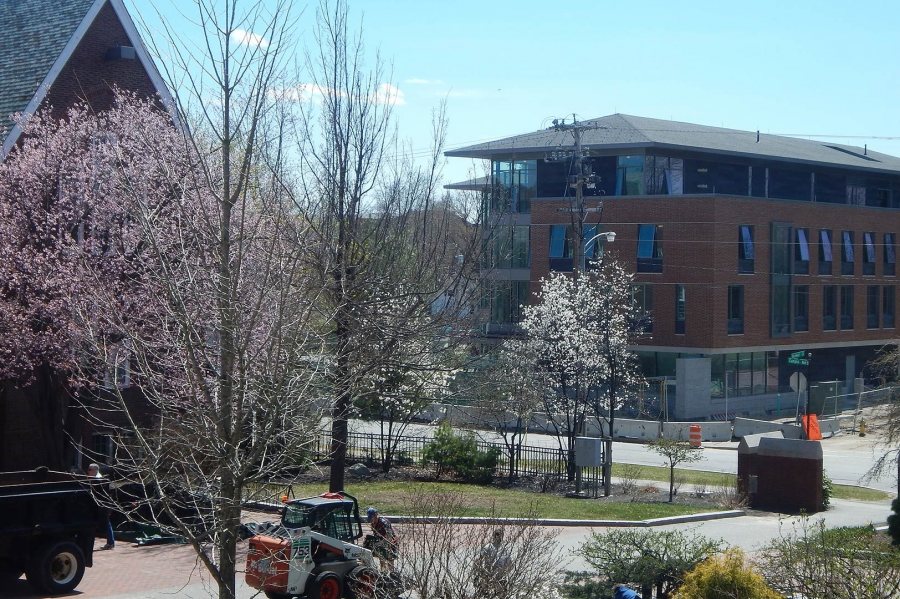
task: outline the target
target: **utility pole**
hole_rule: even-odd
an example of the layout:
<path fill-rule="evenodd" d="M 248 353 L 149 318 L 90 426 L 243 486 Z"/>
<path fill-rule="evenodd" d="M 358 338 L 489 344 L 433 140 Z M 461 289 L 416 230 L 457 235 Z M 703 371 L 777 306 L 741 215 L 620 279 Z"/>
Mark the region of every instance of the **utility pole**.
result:
<path fill-rule="evenodd" d="M 573 275 L 577 284 L 586 269 L 584 223 L 588 211 L 584 205 L 584 189 L 586 184 L 595 184 L 599 179 L 593 172 L 592 167 L 584 162 L 585 154 L 582 141 L 582 135 L 584 131 L 603 128 L 597 125 L 580 124 L 573 113 L 571 123 L 566 123 L 564 119 L 554 119 L 552 123 L 555 130 L 560 132 L 567 131 L 573 135 L 574 147 L 571 152 L 561 151 L 554 152 L 546 157 L 546 161 L 557 162 L 572 160 L 574 173 L 568 176 L 567 184 L 575 190 L 574 205 L 560 210 L 570 212 L 574 236 L 572 253 Z M 585 414 L 576 414 L 574 422 L 577 436 L 584 436 Z M 578 398 L 583 410 L 586 409 L 588 391 L 583 384 L 579 384 L 576 392 L 582 396 Z M 575 475 L 575 495 L 581 495 L 582 469 L 576 466 Z M 604 452 L 604 484 L 608 489 L 609 475 L 608 452 Z M 602 201 L 598 206 L 590 211 L 602 212 Z"/>
<path fill-rule="evenodd" d="M 593 173 L 592 167 L 584 161 L 586 155 L 582 141 L 582 135 L 585 131 L 606 128 L 598 125 L 579 123 L 573 114 L 571 123 L 566 123 L 564 119 L 556 119 L 552 121 L 555 131 L 566 131 L 572 133 L 574 144 L 574 148 L 572 152 L 559 151 L 551 153 L 545 160 L 554 161 L 573 160 L 574 173 L 569 175 L 567 184 L 575 190 L 574 204 L 563 210 L 571 213 L 575 241 L 573 251 L 573 270 L 577 279 L 586 269 L 584 227 L 587 212 L 602 212 L 602 201 L 596 208 L 586 209 L 584 205 L 584 189 L 586 185 L 592 185 L 599 182 L 599 177 Z"/>

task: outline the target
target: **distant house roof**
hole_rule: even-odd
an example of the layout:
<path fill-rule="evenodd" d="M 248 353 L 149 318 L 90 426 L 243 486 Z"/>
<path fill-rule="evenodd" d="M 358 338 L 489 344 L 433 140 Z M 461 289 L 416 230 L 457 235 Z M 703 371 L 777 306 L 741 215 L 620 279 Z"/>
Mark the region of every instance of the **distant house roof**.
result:
<path fill-rule="evenodd" d="M 0 141 L 2 145 L 1 160 L 14 144 L 20 131 L 9 120 L 10 115 L 17 112 L 31 113 L 36 110 L 70 57 L 102 8 L 109 3 L 115 11 L 153 84 L 166 100 L 170 100 L 166 86 L 146 50 L 122 0 L 0 0 Z"/>
<path fill-rule="evenodd" d="M 748 158 L 758 158 L 898 173 L 900 169 L 900 158 L 853 146 L 781 136 L 752 132 L 620 114 L 580 122 L 585 125 L 594 125 L 598 128 L 586 130 L 581 137 L 585 147 L 623 150 L 643 148 L 691 151 Z M 484 158 L 541 153 L 572 145 L 571 133 L 550 128 L 542 130 L 448 151 L 446 156 Z"/>

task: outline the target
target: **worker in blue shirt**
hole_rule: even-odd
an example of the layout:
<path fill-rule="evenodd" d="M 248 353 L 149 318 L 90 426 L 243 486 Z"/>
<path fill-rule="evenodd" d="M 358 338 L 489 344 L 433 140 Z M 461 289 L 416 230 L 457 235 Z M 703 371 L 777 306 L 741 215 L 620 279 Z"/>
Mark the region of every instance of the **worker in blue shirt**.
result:
<path fill-rule="evenodd" d="M 635 591 L 622 584 L 617 584 L 614 588 L 614 594 L 613 599 L 642 599 Z"/>

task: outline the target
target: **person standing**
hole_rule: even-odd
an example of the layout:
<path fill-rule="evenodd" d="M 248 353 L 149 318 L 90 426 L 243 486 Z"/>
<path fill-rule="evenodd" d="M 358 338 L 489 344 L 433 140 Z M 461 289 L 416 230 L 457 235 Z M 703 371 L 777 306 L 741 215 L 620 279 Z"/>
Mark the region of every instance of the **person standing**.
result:
<path fill-rule="evenodd" d="M 366 513 L 368 521 L 374 534 L 373 555 L 378 558 L 390 573 L 394 570 L 394 563 L 397 557 L 397 548 L 398 540 L 391 523 L 388 518 L 381 516 L 375 507 L 369 507 Z"/>
<path fill-rule="evenodd" d="M 107 508 L 106 513 L 106 536 L 107 540 L 106 544 L 99 549 L 103 550 L 111 550 L 115 548 L 115 538 L 113 528 L 109 516 L 109 511 Z M 104 478 L 101 474 L 99 465 L 95 463 L 91 463 L 88 467 L 87 474 L 90 477 L 100 479 Z"/>
<path fill-rule="evenodd" d="M 503 545 L 503 529 L 496 529 L 492 532 L 491 541 L 482 548 L 476 567 L 475 587 L 479 596 L 490 597 L 505 597 L 509 582 L 511 559 L 508 551 Z"/>

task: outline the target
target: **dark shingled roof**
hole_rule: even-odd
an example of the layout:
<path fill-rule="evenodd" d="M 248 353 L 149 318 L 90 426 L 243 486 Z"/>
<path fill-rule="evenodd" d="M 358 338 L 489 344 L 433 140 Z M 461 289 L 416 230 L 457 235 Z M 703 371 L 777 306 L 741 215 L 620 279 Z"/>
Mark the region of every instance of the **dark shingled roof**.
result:
<path fill-rule="evenodd" d="M 24 110 L 37 91 L 40 85 L 93 4 L 95 0 L 0 0 L 0 141 L 5 138 L 11 126 L 8 115 Z"/>
<path fill-rule="evenodd" d="M 758 143 L 756 132 L 745 131 L 619 114 L 581 122 L 586 125 L 595 125 L 599 128 L 586 130 L 582 136 L 584 146 L 607 150 L 619 149 L 650 148 L 697 151 L 711 154 L 782 160 L 792 162 L 835 166 L 895 173 L 900 172 L 900 158 L 857 147 L 827 142 L 764 134 L 760 134 Z M 550 128 L 534 132 L 448 151 L 446 156 L 483 158 L 500 157 L 514 155 L 523 157 L 529 154 L 540 154 L 561 147 L 571 147 L 573 135 Z"/>

